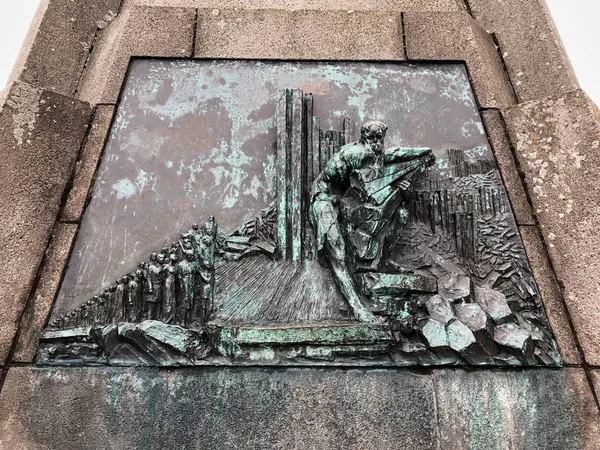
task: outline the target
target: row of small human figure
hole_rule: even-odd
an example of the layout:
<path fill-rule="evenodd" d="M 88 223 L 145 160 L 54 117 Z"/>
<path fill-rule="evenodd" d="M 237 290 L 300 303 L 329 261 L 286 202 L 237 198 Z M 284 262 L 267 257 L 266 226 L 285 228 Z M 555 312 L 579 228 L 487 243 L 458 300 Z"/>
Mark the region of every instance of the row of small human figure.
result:
<path fill-rule="evenodd" d="M 145 320 L 157 320 L 186 327 L 200 326 L 207 320 L 212 310 L 214 287 L 214 249 L 216 234 L 216 225 L 212 216 L 210 221 L 201 228 L 196 225 L 168 248 L 163 248 L 160 253 L 152 253 L 149 262 L 140 263 L 137 270 L 117 280 L 116 283 L 75 310 L 50 322 L 50 328 L 64 329 L 76 327 L 104 325 L 117 322 L 129 322 L 136 323 Z"/>

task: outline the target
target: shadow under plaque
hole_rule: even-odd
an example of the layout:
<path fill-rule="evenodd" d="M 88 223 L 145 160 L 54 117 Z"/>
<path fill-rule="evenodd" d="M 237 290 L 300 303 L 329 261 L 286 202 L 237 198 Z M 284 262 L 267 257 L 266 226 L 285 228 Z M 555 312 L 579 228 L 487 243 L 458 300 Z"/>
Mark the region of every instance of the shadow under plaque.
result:
<path fill-rule="evenodd" d="M 185 365 L 219 364 L 402 365 L 531 365 L 554 366 L 562 364 L 519 233 L 462 64 L 352 63 L 229 61 L 137 60 L 133 61 L 93 190 L 49 325 L 40 338 L 38 361 L 57 364 Z"/>

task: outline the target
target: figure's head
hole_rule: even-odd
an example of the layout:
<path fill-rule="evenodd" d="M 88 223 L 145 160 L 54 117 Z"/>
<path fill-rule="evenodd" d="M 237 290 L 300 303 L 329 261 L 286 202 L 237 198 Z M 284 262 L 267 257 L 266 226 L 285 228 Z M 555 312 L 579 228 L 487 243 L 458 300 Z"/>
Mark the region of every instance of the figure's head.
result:
<path fill-rule="evenodd" d="M 150 258 L 151 261 L 156 261 L 157 259 L 157 253 L 151 253 Z"/>
<path fill-rule="evenodd" d="M 362 126 L 361 131 L 361 143 L 368 145 L 374 152 L 379 153 L 383 152 L 384 148 L 384 141 L 385 137 L 388 127 L 383 122 L 377 121 L 368 121 Z"/>

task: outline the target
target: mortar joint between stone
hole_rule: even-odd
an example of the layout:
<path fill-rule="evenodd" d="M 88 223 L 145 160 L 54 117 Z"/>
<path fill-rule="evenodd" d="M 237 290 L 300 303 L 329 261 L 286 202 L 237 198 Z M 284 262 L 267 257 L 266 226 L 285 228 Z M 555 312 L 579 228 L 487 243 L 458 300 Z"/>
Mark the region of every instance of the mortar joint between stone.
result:
<path fill-rule="evenodd" d="M 409 60 L 408 56 L 407 47 L 406 27 L 405 24 L 405 12 L 401 12 L 400 15 L 400 24 L 402 40 L 403 53 L 405 60 Z"/>
<path fill-rule="evenodd" d="M 191 48 L 192 53 L 192 57 L 193 59 L 196 55 L 197 36 L 199 17 L 199 10 L 197 7 L 195 10 L 195 15 L 193 25 L 192 50 Z"/>
<path fill-rule="evenodd" d="M 491 32 L 490 35 L 493 41 L 494 46 L 497 52 L 507 81 L 508 81 L 512 95 L 514 99 L 517 104 L 521 102 L 518 96 L 509 71 L 499 42 L 495 33 Z M 464 1 L 467 2 L 467 0 Z"/>

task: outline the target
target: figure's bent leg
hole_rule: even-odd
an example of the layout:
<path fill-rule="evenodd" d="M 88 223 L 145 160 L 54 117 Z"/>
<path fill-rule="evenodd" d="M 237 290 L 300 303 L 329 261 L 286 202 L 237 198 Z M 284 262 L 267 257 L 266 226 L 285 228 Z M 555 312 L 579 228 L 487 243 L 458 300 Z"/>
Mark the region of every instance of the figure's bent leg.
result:
<path fill-rule="evenodd" d="M 351 308 L 355 318 L 361 321 L 370 322 L 379 322 L 385 319 L 376 316 L 363 305 L 360 298 L 349 270 L 348 270 L 345 258 L 345 244 L 340 230 L 338 224 L 333 224 L 327 234 L 325 245 L 326 253 L 338 284 L 339 289 Z"/>
<path fill-rule="evenodd" d="M 401 207 L 397 209 L 392 218 L 392 224 L 384 241 L 382 260 L 384 263 L 390 260 L 390 257 L 399 241 L 401 236 L 409 221 L 409 211 L 405 208 Z M 394 267 L 401 272 L 405 271 L 406 269 Z"/>

